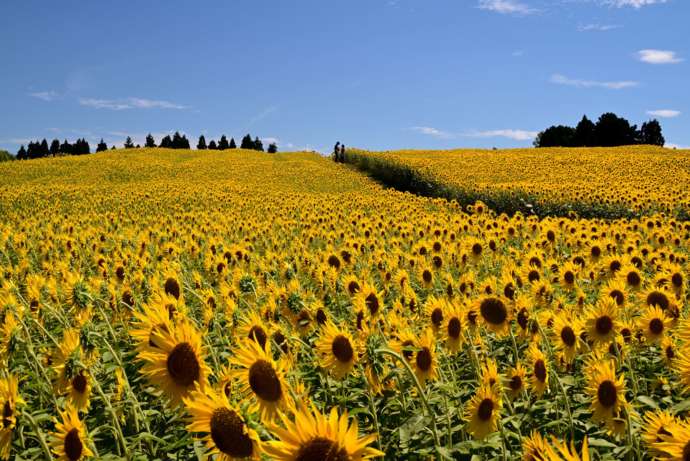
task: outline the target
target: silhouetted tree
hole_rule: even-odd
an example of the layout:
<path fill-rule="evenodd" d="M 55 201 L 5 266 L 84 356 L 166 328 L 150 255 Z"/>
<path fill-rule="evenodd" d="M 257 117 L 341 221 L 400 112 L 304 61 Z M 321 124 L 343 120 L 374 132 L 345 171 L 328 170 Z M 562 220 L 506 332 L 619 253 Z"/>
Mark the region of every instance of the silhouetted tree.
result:
<path fill-rule="evenodd" d="M 240 147 L 242 149 L 253 149 L 254 147 L 254 143 L 252 140 L 251 136 L 247 133 L 242 139 Z"/>
<path fill-rule="evenodd" d="M 180 147 L 182 149 L 190 149 L 190 143 L 187 137 L 183 134 L 181 138 Z"/>
<path fill-rule="evenodd" d="M 237 147 L 234 138 L 231 138 L 229 145 L 230 150 L 231 149 L 236 149 Z"/>
<path fill-rule="evenodd" d="M 63 143 L 60 146 L 60 153 L 67 155 L 71 155 L 73 152 L 73 148 L 71 144 L 65 139 Z"/>
<path fill-rule="evenodd" d="M 215 140 L 211 140 L 208 146 L 208 149 L 211 150 L 217 150 L 218 148 L 216 143 Z"/>
<path fill-rule="evenodd" d="M 226 136 L 224 135 L 222 135 L 219 141 L 218 145 L 218 149 L 221 150 L 225 150 L 229 148 L 229 144 Z"/>
<path fill-rule="evenodd" d="M 658 121 L 655 119 L 643 123 L 639 131 L 638 136 L 638 141 L 642 144 L 664 146 L 665 142 L 665 139 L 662 134 L 662 130 L 660 125 Z"/>
<path fill-rule="evenodd" d="M 597 146 L 608 147 L 635 144 L 637 133 L 637 129 L 635 125 L 631 126 L 627 120 L 612 113 L 606 113 L 601 115 L 595 127 L 595 142 Z"/>
<path fill-rule="evenodd" d="M 207 147 L 206 141 L 204 135 L 201 135 L 198 140 L 197 147 L 198 150 L 206 150 L 207 148 Z"/>
<path fill-rule="evenodd" d="M 172 140 L 170 136 L 168 135 L 167 135 L 163 137 L 159 146 L 159 147 L 164 148 L 172 148 Z"/>
<path fill-rule="evenodd" d="M 102 138 L 101 139 L 96 148 L 96 152 L 102 152 L 107 150 L 108 149 L 107 145 Z"/>
<path fill-rule="evenodd" d="M 253 144 L 254 144 L 254 149 L 258 151 L 264 151 L 263 145 L 261 140 L 257 137 L 256 137 Z"/>
<path fill-rule="evenodd" d="M 50 149 L 47 141 L 45 138 L 41 141 L 40 148 L 40 157 L 46 157 L 50 155 Z"/>
<path fill-rule="evenodd" d="M 267 152 L 270 153 L 277 153 L 278 149 L 278 148 L 275 142 L 271 142 L 273 143 L 270 143 L 267 149 Z"/>
<path fill-rule="evenodd" d="M 114 145 L 112 145 L 111 150 L 116 150 L 116 146 Z"/>
<path fill-rule="evenodd" d="M 559 125 L 557 126 L 552 126 L 543 131 L 538 134 L 533 143 L 535 147 L 571 147 L 573 144 L 575 133 L 575 129 L 568 126 Z"/>
<path fill-rule="evenodd" d="M 156 146 L 155 140 L 153 136 L 149 133 L 146 137 L 145 142 L 145 147 L 148 148 L 155 148 Z"/>
<path fill-rule="evenodd" d="M 124 146 L 125 149 L 129 149 L 134 148 L 134 145 L 131 137 L 129 136 L 128 136 L 125 141 Z"/>
<path fill-rule="evenodd" d="M 58 139 L 54 139 L 51 143 L 50 148 L 50 155 L 54 156 L 58 154 L 60 149 L 60 143 Z"/>
<path fill-rule="evenodd" d="M 573 146 L 579 147 L 590 146 L 595 146 L 595 125 L 585 114 L 576 127 L 575 130 L 573 142 Z"/>
<path fill-rule="evenodd" d="M 19 160 L 26 160 L 28 157 L 27 152 L 23 144 L 21 146 L 17 153 L 16 158 Z"/>

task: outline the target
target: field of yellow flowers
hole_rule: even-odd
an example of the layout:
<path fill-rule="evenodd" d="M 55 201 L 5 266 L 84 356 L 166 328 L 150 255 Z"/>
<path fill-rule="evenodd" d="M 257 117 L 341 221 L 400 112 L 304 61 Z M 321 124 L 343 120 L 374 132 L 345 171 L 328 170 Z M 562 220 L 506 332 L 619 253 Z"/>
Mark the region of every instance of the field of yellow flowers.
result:
<path fill-rule="evenodd" d="M 480 199 L 494 210 L 511 214 L 516 211 L 542 216 L 565 216 L 619 218 L 629 218 L 658 213 L 669 214 L 686 220 L 690 218 L 690 151 L 665 149 L 657 146 L 626 146 L 610 148 L 559 148 L 494 150 L 404 151 L 370 152 L 353 149 L 348 150 L 348 161 L 357 165 L 385 182 L 402 190 L 411 190 L 421 194 L 458 200 L 462 204 L 471 204 Z"/>
<path fill-rule="evenodd" d="M 349 166 L 309 153 L 267 155 L 253 151 L 209 152 L 133 148 L 88 156 L 0 163 L 0 460 L 60 459 L 345 461 L 371 459 L 561 460 L 688 459 L 690 448 L 690 322 L 687 318 L 690 225 L 669 213 L 611 220 L 498 214 L 479 201 L 465 211 L 458 203 L 386 189 Z M 650 178 L 641 191 L 621 177 L 600 193 L 634 208 L 636 202 L 668 207 L 672 196 L 688 200 L 677 187 L 681 180 L 664 182 L 654 161 L 640 170 Z M 567 183 L 542 186 L 548 197 L 571 184 L 573 193 L 593 188 L 574 176 Z M 681 161 L 664 178 L 684 172 Z"/>

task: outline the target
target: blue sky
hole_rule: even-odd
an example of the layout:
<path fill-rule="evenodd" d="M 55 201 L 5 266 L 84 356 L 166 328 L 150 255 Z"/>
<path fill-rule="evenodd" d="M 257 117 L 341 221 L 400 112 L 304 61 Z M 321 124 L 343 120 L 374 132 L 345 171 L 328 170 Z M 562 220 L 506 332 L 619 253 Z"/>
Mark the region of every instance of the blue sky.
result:
<path fill-rule="evenodd" d="M 0 62 L 4 63 L 0 78 L 0 146 L 13 152 L 30 138 L 86 138 L 94 145 L 102 136 L 109 144 L 122 142 L 128 134 L 140 143 L 149 131 L 157 138 L 176 129 L 192 137 L 242 136 L 247 132 L 278 142 L 280 150 L 311 149 L 328 152 L 337 139 L 347 145 L 373 149 L 530 146 L 534 133 L 554 123 L 575 124 L 584 113 L 594 117 L 611 110 L 638 124 L 654 116 L 662 122 L 667 143 L 690 147 L 690 89 L 690 37 L 687 32 L 690 4 L 687 0 L 333 0 L 139 1 L 133 2 L 6 0 L 0 3 Z"/>

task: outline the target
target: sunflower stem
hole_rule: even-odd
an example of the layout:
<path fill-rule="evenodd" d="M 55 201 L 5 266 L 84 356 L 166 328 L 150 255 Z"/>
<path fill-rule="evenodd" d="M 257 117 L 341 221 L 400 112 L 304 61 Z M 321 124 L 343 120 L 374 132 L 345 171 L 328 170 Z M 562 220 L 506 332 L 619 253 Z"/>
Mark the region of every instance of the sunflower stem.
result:
<path fill-rule="evenodd" d="M 26 417 L 31 425 L 45 455 L 45 459 L 49 460 L 54 458 L 53 457 L 44 437 L 38 425 L 32 416 L 27 412 L 21 413 Z"/>

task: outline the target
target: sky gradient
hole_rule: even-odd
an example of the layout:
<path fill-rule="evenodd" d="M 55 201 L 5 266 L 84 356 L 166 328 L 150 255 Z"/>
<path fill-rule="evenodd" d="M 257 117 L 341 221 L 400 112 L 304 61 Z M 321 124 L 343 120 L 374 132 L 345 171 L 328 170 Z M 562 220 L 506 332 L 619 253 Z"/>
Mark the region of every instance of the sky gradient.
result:
<path fill-rule="evenodd" d="M 109 2 L 10 0 L 0 2 L 0 57 L 3 67 L 0 77 L 0 147 L 14 152 L 31 138 L 88 139 L 93 150 L 99 138 L 120 145 L 128 134 L 141 144 L 149 131 L 157 138 L 176 130 L 186 133 L 194 145 L 199 134 L 216 139 L 222 134 L 240 139 L 247 132 L 278 144 L 281 151 L 306 149 L 328 152 L 337 140 L 351 146 L 373 149 L 530 146 L 535 133 L 552 124 L 576 124 L 584 113 L 593 118 L 611 110 L 637 124 L 654 117 L 660 119 L 668 145 L 690 146 L 689 36 L 690 1 L 682 0 L 426 0 L 274 1 L 252 0 L 188 2 L 177 1 Z"/>

